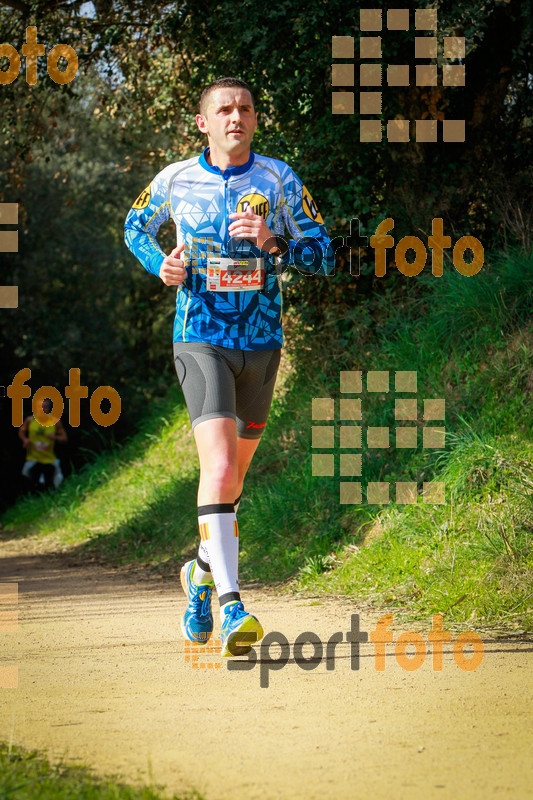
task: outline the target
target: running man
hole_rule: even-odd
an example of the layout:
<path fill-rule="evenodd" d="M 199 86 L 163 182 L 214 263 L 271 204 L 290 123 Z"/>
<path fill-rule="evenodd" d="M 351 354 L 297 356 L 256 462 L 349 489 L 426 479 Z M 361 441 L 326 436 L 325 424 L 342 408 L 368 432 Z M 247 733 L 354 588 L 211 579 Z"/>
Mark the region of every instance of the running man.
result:
<path fill-rule="evenodd" d="M 196 120 L 199 130 L 207 135 L 208 145 L 201 155 L 169 165 L 159 173 L 134 203 L 125 223 L 125 242 L 144 267 L 177 291 L 173 341 L 175 365 L 187 406 L 199 456 L 198 522 L 201 541 L 197 557 L 182 567 L 181 582 L 189 602 L 180 627 L 186 639 L 205 645 L 212 633 L 211 593 L 215 586 L 220 604 L 222 656 L 248 653 L 251 641 L 260 641 L 264 632 L 258 620 L 244 610 L 239 591 L 238 574 L 239 533 L 236 516 L 245 476 L 268 419 L 283 341 L 282 324 L 281 268 L 290 262 L 309 274 L 331 274 L 334 270 L 334 256 L 321 215 L 303 183 L 285 162 L 253 153 L 251 145 L 257 122 L 252 91 L 246 83 L 234 77 L 217 80 L 203 91 Z M 167 256 L 155 241 L 158 228 L 171 217 L 177 230 L 177 246 Z M 282 238 L 287 228 L 290 242 Z"/>

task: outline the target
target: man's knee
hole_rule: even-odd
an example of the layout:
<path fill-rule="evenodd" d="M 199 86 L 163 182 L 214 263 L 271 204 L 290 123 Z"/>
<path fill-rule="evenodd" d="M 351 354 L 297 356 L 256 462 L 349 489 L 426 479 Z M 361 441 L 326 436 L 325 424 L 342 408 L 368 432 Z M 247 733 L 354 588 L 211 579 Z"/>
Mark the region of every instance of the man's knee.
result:
<path fill-rule="evenodd" d="M 219 456 L 215 456 L 209 460 L 208 464 L 203 466 L 201 470 L 202 478 L 208 480 L 213 487 L 220 488 L 231 488 L 237 485 L 238 477 L 238 471 L 236 463 L 224 455 Z"/>

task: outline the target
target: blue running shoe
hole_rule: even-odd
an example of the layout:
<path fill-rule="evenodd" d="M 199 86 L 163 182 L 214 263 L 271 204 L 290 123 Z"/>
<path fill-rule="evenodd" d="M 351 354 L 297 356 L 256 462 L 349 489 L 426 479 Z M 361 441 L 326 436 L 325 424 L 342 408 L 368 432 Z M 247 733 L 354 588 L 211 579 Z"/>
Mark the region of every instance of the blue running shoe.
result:
<path fill-rule="evenodd" d="M 181 629 L 185 638 L 200 645 L 206 644 L 213 632 L 213 618 L 211 610 L 211 596 L 214 584 L 205 584 L 197 585 L 193 580 L 192 575 L 196 561 L 192 560 L 183 566 L 180 573 L 180 578 L 183 589 L 188 598 L 188 606 L 181 620 Z"/>
<path fill-rule="evenodd" d="M 221 634 L 222 656 L 235 656 L 247 654 L 251 649 L 251 644 L 257 642 L 263 637 L 264 633 L 262 626 L 254 616 L 245 612 L 242 602 L 237 602 L 228 606 L 225 610 L 225 617 L 222 624 Z"/>

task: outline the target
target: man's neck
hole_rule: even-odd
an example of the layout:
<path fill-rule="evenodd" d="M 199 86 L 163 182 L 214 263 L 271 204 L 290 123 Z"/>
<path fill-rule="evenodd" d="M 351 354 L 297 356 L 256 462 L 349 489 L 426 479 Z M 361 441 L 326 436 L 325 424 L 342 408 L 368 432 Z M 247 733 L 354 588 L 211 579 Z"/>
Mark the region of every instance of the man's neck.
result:
<path fill-rule="evenodd" d="M 207 163 L 212 166 L 217 167 L 223 172 L 230 167 L 240 166 L 247 163 L 250 157 L 250 148 L 242 153 L 236 154 L 231 154 L 219 151 L 210 147 L 209 151 L 206 156 Z"/>

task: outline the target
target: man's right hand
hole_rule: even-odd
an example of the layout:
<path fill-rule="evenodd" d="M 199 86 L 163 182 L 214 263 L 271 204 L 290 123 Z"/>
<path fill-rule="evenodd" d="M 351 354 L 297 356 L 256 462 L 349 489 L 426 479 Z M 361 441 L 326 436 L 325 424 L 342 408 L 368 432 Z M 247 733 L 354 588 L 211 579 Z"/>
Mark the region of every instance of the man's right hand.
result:
<path fill-rule="evenodd" d="M 162 281 L 168 286 L 174 285 L 178 286 L 185 280 L 187 273 L 184 262 L 179 256 L 185 248 L 185 244 L 181 244 L 173 249 L 171 253 L 166 257 L 162 263 L 159 274 Z"/>

